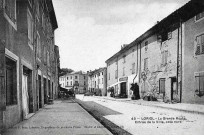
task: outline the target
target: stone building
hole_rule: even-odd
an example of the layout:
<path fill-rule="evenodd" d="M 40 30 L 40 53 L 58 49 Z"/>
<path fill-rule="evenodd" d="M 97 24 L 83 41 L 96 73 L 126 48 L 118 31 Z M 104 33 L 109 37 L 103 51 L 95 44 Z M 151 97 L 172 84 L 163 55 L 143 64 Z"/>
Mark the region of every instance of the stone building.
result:
<path fill-rule="evenodd" d="M 107 94 L 107 74 L 106 69 L 107 71 L 106 67 L 102 67 L 104 68 L 100 68 L 93 71 L 89 71 L 88 74 L 88 91 L 95 93 L 97 94 L 95 95 L 99 95 L 106 96 Z"/>
<path fill-rule="evenodd" d="M 121 94 L 126 94 L 131 98 L 130 84 L 135 82 L 139 84 L 141 97 L 151 95 L 155 97 L 159 100 L 176 102 L 195 103 L 199 103 L 204 104 L 204 79 L 203 75 L 204 67 L 203 63 L 204 59 L 203 54 L 204 34 L 204 5 L 202 1 L 192 0 L 159 22 L 131 43 L 125 46 L 118 52 L 106 61 L 107 65 L 107 81 L 108 87 L 114 87 L 115 93 Z"/>
<path fill-rule="evenodd" d="M 59 54 L 54 53 L 54 43 L 55 45 L 54 36 L 54 30 L 58 28 L 52 1 L 53 0 L 0 0 L 0 101 L 0 130 L 8 128 L 21 121 L 22 120 L 27 119 L 34 113 L 44 106 L 47 102 L 48 98 L 53 99 L 58 90 L 58 83 L 56 77 L 59 74 L 56 70 L 56 62 L 59 58 Z"/>
<path fill-rule="evenodd" d="M 75 72 L 69 73 L 63 76 L 60 76 L 59 81 L 61 87 L 69 90 L 73 89 L 76 94 L 81 94 L 86 92 L 88 86 L 88 82 L 87 73 L 80 71 Z"/>

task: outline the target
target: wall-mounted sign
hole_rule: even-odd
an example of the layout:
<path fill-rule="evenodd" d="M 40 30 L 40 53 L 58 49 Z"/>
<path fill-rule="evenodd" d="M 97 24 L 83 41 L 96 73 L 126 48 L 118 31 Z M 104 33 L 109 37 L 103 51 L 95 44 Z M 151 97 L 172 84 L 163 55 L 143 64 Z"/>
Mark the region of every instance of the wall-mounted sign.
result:
<path fill-rule="evenodd" d="M 122 77 L 124 78 L 119 78 L 120 83 L 122 81 L 128 81 L 128 77 Z"/>

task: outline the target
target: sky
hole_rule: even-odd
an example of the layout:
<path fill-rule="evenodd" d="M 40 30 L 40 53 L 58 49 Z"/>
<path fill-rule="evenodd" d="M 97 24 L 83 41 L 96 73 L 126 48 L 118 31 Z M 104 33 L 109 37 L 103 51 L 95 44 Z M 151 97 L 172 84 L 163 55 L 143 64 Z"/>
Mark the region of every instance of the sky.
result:
<path fill-rule="evenodd" d="M 59 46 L 60 54 L 60 64 L 61 68 L 70 68 L 76 71 L 82 70 L 83 71 L 87 71 L 96 69 L 100 67 L 105 67 L 106 65 L 105 61 L 116 53 L 121 49 L 121 45 L 130 43 L 150 28 L 156 24 L 156 22 L 161 20 L 177 9 L 179 8 L 190 0 L 53 0 L 53 3 L 58 23 L 58 28 L 55 32 L 55 44 Z"/>

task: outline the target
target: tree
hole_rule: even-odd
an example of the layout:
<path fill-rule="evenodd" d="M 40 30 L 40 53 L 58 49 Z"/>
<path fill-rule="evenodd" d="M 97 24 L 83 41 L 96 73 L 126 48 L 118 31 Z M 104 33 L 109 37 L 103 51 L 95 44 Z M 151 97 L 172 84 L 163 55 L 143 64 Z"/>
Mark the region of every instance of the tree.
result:
<path fill-rule="evenodd" d="M 67 68 L 61 68 L 60 71 L 59 76 L 62 76 L 68 73 L 70 73 L 74 71 L 74 70 Z"/>

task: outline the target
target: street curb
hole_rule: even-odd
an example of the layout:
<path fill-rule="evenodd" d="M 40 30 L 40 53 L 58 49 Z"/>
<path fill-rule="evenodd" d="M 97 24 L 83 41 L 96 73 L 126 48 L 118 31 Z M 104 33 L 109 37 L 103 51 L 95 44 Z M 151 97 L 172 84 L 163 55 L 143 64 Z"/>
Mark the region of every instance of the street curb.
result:
<path fill-rule="evenodd" d="M 121 100 L 114 99 L 102 98 L 95 97 L 93 98 L 102 99 L 109 100 L 113 101 L 122 102 L 133 104 L 141 105 L 146 106 L 160 108 L 170 110 L 179 111 L 183 112 L 196 114 L 203 115 L 204 115 L 204 112 L 201 112 L 190 110 L 179 109 L 175 108 L 167 107 L 156 105 L 152 104 L 154 105 L 149 105 L 141 103 L 131 102 L 127 102 L 132 100 L 123 100 L 125 101 Z"/>
<path fill-rule="evenodd" d="M 107 122 L 104 122 L 104 120 L 102 120 L 97 116 L 93 113 L 85 108 L 82 104 L 77 101 L 75 102 L 82 108 L 90 115 L 98 122 L 102 125 L 113 135 L 114 135 L 115 131 L 115 130 L 112 129 L 105 124 Z M 124 135 L 133 135 L 127 131 L 123 129 L 120 129 L 124 131 L 124 133 L 123 131 Z M 102 118 L 105 119 L 107 121 L 108 121 L 115 125 L 115 126 L 120 127 L 118 125 L 109 120 L 104 117 Z M 81 100 L 83 103 L 83 100 L 75 98 L 78 100 Z"/>

